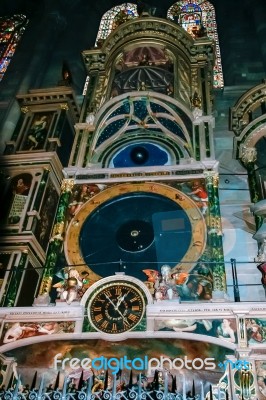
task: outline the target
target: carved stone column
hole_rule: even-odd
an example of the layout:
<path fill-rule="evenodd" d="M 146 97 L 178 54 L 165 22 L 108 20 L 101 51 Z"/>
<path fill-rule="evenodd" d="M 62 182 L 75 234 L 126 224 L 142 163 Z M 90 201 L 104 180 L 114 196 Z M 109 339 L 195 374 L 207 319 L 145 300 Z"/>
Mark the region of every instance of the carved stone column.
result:
<path fill-rule="evenodd" d="M 224 296 L 226 292 L 226 279 L 224 261 L 223 251 L 222 234 L 222 229 L 220 209 L 218 190 L 219 180 L 218 172 L 213 171 L 205 173 L 207 193 L 208 191 L 209 211 L 207 219 L 208 235 L 208 244 L 211 250 L 211 254 L 213 277 L 213 299 L 217 299 L 221 300 Z"/>
<path fill-rule="evenodd" d="M 40 303 L 42 303 L 42 298 L 47 297 L 51 290 L 53 277 L 58 256 L 62 246 L 63 240 L 63 235 L 65 228 L 66 213 L 67 211 L 69 200 L 73 186 L 74 186 L 74 180 L 70 179 L 64 179 L 61 186 L 62 192 L 59 201 L 58 209 L 56 214 L 54 228 L 53 226 L 53 231 L 49 246 L 48 248 L 46 261 L 44 267 L 44 271 L 39 292 Z M 35 300 L 35 304 L 38 305 L 38 300 L 39 299 Z"/>
<path fill-rule="evenodd" d="M 89 113 L 95 113 L 101 107 L 104 94 L 107 85 L 106 76 L 106 68 L 105 63 L 106 55 L 102 51 L 98 49 L 83 51 L 83 57 L 88 73 L 89 78 L 88 83 L 86 89 L 86 94 L 81 113 L 81 121 L 85 121 Z"/>

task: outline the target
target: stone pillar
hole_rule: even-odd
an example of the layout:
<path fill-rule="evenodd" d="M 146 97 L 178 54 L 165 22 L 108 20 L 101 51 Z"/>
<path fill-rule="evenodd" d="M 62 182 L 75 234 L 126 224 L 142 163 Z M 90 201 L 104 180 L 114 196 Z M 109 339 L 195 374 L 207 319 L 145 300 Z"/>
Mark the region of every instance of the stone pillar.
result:
<path fill-rule="evenodd" d="M 63 234 L 65 229 L 66 215 L 67 210 L 72 189 L 74 185 L 74 180 L 70 179 L 64 179 L 61 188 L 62 192 L 59 201 L 59 203 L 55 219 L 52 236 L 50 240 L 50 243 L 48 248 L 46 261 L 44 267 L 44 271 L 39 292 L 38 298 L 40 298 L 40 303 L 42 297 L 48 296 L 51 290 L 52 286 L 52 282 L 59 253 L 61 249 L 63 241 Z M 38 305 L 38 299 L 36 299 L 34 304 Z"/>
<path fill-rule="evenodd" d="M 205 174 L 207 193 L 208 192 L 209 209 L 207 218 L 208 238 L 208 245 L 210 249 L 211 253 L 212 266 L 213 276 L 213 299 L 223 299 L 226 292 L 226 279 L 224 261 L 223 251 L 222 234 L 222 229 L 220 209 L 218 188 L 219 182 L 219 177 L 217 172 L 213 171 L 209 172 L 208 170 Z"/>

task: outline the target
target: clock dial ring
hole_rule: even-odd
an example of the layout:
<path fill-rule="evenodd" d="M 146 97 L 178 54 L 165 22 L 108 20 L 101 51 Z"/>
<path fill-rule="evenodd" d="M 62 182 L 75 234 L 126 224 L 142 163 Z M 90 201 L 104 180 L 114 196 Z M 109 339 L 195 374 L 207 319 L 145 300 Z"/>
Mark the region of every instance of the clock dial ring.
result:
<path fill-rule="evenodd" d="M 88 305 L 88 318 L 92 327 L 98 331 L 110 334 L 117 334 L 132 330 L 140 323 L 144 315 L 145 309 L 145 303 L 144 296 L 141 290 L 131 283 L 124 281 L 112 282 L 104 284 L 97 288 L 91 296 Z"/>
<path fill-rule="evenodd" d="M 201 212 L 195 203 L 191 198 L 180 191 L 172 187 L 165 184 L 153 182 L 138 182 L 136 183 L 127 183 L 114 185 L 104 190 L 96 195 L 84 204 L 72 220 L 66 233 L 65 250 L 66 257 L 70 265 L 78 265 L 87 264 L 91 271 L 90 278 L 95 281 L 101 278 L 104 274 L 97 273 L 97 269 L 92 266 L 83 255 L 80 246 L 80 238 L 83 228 L 91 216 L 99 211 L 99 209 L 112 200 L 117 201 L 123 196 L 132 196 L 136 195 L 136 197 L 142 193 L 146 193 L 150 196 L 157 195 L 170 201 L 185 213 L 191 227 L 186 252 L 182 256 L 179 263 L 173 265 L 173 269 L 181 267 L 183 271 L 187 272 L 190 268 L 194 266 L 205 249 L 207 231 L 204 218 Z M 135 225 L 129 231 L 132 238 L 135 232 Z M 127 274 L 137 276 L 131 273 L 127 271 Z M 117 259 L 124 259 L 123 256 Z M 139 234 L 136 241 L 140 238 Z M 115 272 L 111 271 L 109 275 Z M 125 248 L 130 251 L 129 247 Z M 120 247 L 124 248 L 120 243 Z"/>

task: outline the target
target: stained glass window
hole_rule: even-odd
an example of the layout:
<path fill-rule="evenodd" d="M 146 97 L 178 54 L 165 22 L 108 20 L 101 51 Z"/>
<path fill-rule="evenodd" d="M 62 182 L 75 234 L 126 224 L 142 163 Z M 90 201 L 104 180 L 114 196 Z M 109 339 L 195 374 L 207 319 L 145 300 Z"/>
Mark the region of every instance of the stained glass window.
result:
<path fill-rule="evenodd" d="M 124 22 L 138 16 L 137 9 L 137 5 L 129 3 L 124 3 L 114 7 L 106 12 L 102 17 L 98 33 L 96 40 L 96 44 L 103 40 L 105 40 L 113 30 Z"/>
<path fill-rule="evenodd" d="M 222 88 L 224 85 L 221 61 L 221 57 L 216 23 L 215 12 L 213 5 L 207 1 L 203 0 L 180 0 L 168 9 L 167 18 L 170 19 L 181 25 L 185 30 L 193 36 L 201 29 L 205 31 L 207 36 L 215 41 L 216 47 L 216 59 L 213 72 L 214 82 L 214 88 Z"/>
<path fill-rule="evenodd" d="M 28 22 L 27 18 L 23 15 L 17 15 L 8 18 L 0 17 L 0 81 L 1 81 L 11 60 L 16 49 L 18 43 L 23 33 Z"/>

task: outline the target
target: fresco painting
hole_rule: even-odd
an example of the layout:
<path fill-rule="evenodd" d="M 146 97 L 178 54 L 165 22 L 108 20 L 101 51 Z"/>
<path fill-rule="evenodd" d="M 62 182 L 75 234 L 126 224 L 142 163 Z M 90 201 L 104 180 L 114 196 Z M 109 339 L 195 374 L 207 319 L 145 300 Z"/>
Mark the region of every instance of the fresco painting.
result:
<path fill-rule="evenodd" d="M 195 319 L 157 319 L 155 325 L 155 329 L 159 331 L 189 332 L 189 333 L 206 335 L 214 337 L 228 341 L 232 343 L 237 343 L 237 337 L 236 320 L 232 318 L 223 319 L 201 319 L 203 320 Z"/>
<path fill-rule="evenodd" d="M 257 377 L 257 385 L 258 389 L 257 393 L 258 397 L 259 400 L 265 400 L 266 396 L 266 360 L 261 360 L 255 362 Z"/>
<path fill-rule="evenodd" d="M 16 176 L 12 179 L 9 190 L 7 196 L 12 197 L 11 206 L 8 215 L 8 224 L 17 224 L 19 223 L 27 201 L 27 197 L 30 191 L 32 179 L 32 175 L 27 173 L 23 173 Z"/>
<path fill-rule="evenodd" d="M 52 120 L 53 112 L 41 112 L 39 113 L 35 113 L 32 119 L 31 124 L 26 135 L 26 138 L 22 145 L 21 150 L 25 151 L 26 150 L 31 151 L 44 149 L 49 130 L 50 125 Z"/>
<path fill-rule="evenodd" d="M 33 322 L 8 322 L 4 323 L 4 327 L 2 333 L 1 340 L 1 344 L 5 344 L 19 340 L 36 336 L 40 336 L 47 335 L 65 333 L 74 333 L 75 323 L 72 321 L 66 321 L 68 322 L 58 321 L 60 322 L 55 321 L 39 322 L 35 321 Z"/>
<path fill-rule="evenodd" d="M 250 319 L 246 319 L 247 340 L 249 345 L 256 344 L 263 344 L 265 347 L 266 335 L 266 319 L 257 318 L 254 318 Z"/>

